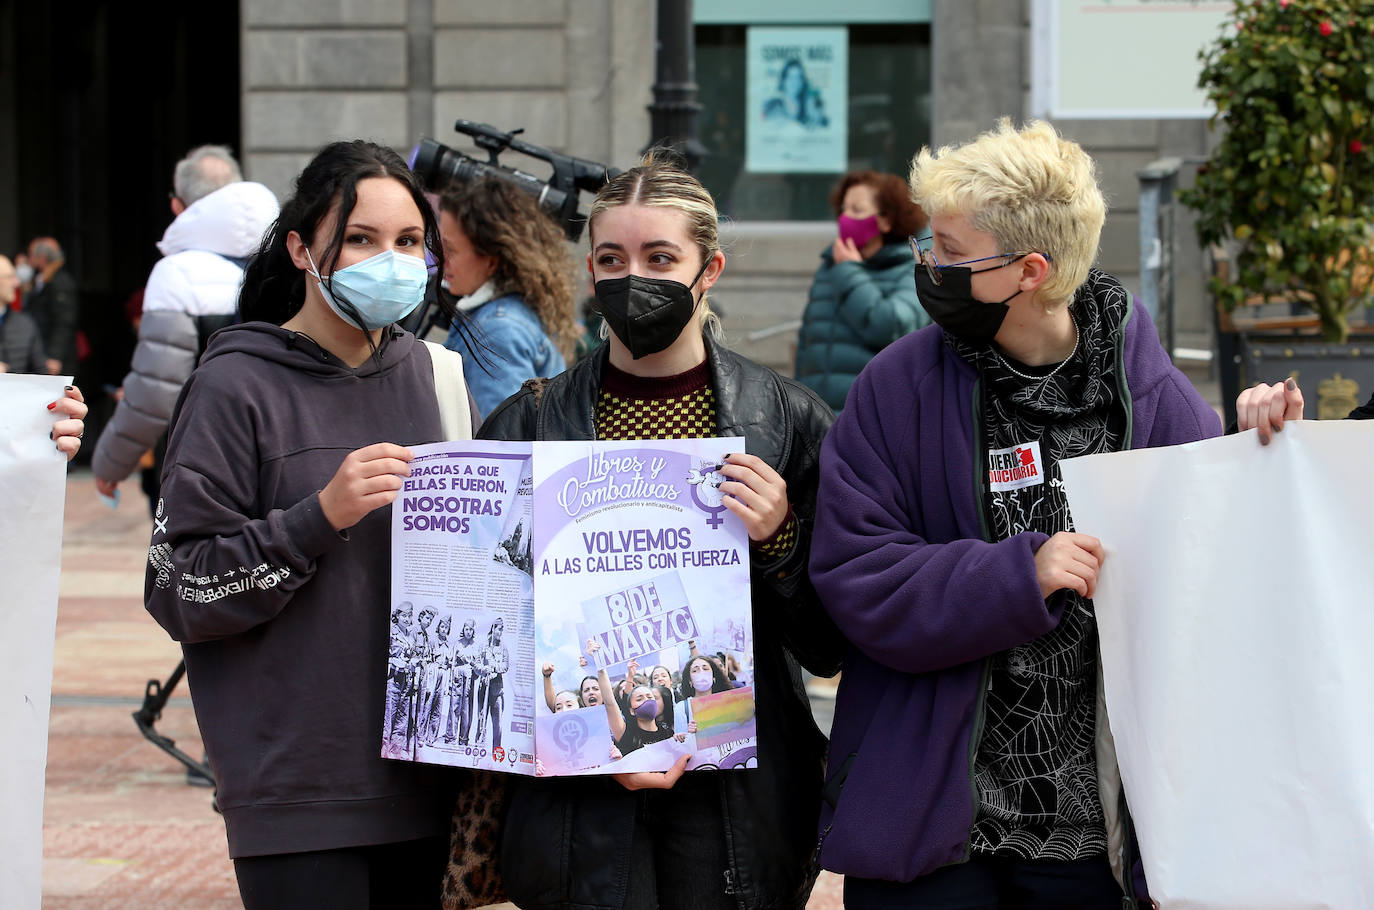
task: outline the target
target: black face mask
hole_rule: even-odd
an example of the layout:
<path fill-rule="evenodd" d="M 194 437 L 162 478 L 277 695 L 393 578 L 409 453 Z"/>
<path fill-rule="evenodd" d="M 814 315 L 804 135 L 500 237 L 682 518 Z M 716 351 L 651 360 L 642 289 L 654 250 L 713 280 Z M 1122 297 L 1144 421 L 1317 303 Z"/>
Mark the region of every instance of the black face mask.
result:
<path fill-rule="evenodd" d="M 972 269 L 965 267 L 944 267 L 940 272 L 942 283 L 938 285 L 931 280 L 924 265 L 918 263 L 915 267 L 915 283 L 920 303 L 934 322 L 955 337 L 970 344 L 979 345 L 991 343 L 1009 312 L 1008 302 L 1019 294 L 1019 290 L 1000 302 L 987 302 L 974 299 L 971 289 Z"/>
<path fill-rule="evenodd" d="M 689 286 L 670 279 L 654 279 L 633 275 L 597 281 L 594 286 L 597 308 L 614 334 L 625 346 L 635 360 L 664 350 L 676 340 L 693 316 L 697 302 L 691 291 L 711 261 L 709 257 Z"/>

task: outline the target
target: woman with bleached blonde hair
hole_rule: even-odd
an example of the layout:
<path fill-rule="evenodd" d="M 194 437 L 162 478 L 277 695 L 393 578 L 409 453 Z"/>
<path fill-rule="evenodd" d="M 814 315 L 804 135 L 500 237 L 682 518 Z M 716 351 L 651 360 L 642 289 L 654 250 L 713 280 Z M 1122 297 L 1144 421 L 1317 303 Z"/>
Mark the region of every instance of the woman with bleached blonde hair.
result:
<path fill-rule="evenodd" d="M 931 240 L 914 244 L 916 291 L 935 325 L 902 338 L 877 355 L 856 381 L 847 406 L 825 441 L 811 575 L 822 601 L 852 646 L 840 682 L 822 815 L 822 866 L 844 874 L 846 907 L 1120 909 L 1124 897 L 1146 900 L 1100 690 L 1094 592 L 1104 552 L 1099 540 L 1075 528 L 1060 479 L 1060 460 L 1081 455 L 1187 442 L 1221 433 L 1218 417 L 1170 362 L 1147 315 L 1116 279 L 1092 267 L 1106 210 L 1091 157 L 1044 122 L 1017 129 L 1007 120 L 966 145 L 919 152 L 910 171 L 912 197 L 930 217 Z M 873 831 L 883 832 L 883 850 L 873 848 Z"/>

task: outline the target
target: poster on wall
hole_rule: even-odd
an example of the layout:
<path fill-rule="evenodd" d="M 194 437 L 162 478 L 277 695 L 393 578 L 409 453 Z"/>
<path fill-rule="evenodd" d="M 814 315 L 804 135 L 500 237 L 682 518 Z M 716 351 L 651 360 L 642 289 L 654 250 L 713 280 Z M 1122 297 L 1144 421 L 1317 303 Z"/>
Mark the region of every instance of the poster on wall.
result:
<path fill-rule="evenodd" d="M 847 169 L 848 131 L 848 32 L 846 27 L 750 27 L 747 31 L 746 54 L 746 170 L 752 173 L 841 173 Z"/>

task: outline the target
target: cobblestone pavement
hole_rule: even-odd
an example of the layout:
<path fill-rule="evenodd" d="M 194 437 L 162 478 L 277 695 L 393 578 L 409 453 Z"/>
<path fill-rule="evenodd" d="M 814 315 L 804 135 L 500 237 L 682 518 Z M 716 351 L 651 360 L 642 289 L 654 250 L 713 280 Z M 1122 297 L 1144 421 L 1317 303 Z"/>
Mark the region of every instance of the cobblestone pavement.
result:
<path fill-rule="evenodd" d="M 60 600 L 57 624 L 44 817 L 43 907 L 47 910 L 111 910 L 194 907 L 207 909 L 240 907 L 220 817 L 210 808 L 210 790 L 187 785 L 181 767 L 141 737 L 131 718 L 149 678 L 165 678 L 180 658 L 179 650 L 142 609 L 143 566 L 151 525 L 136 485 L 125 484 L 126 502 L 114 513 L 99 503 L 89 473 L 74 471 L 68 482 Z M 199 755 L 202 747 L 184 687 L 168 706 L 158 727 L 191 755 Z"/>
<path fill-rule="evenodd" d="M 113 513 L 98 502 L 88 472 L 74 472 L 68 482 L 60 601 L 57 627 L 44 818 L 43 907 L 47 910 L 221 910 L 240 906 L 221 819 L 210 807 L 210 790 L 187 785 L 181 767 L 141 737 L 132 720 L 149 678 L 166 679 L 181 653 L 142 608 L 143 563 L 152 526 L 136 484 L 124 484 L 125 503 Z M 199 736 L 184 686 L 179 687 L 157 727 L 188 754 L 201 755 Z M 810 910 L 832 910 L 841 906 L 840 879 L 826 875 L 810 901 Z"/>

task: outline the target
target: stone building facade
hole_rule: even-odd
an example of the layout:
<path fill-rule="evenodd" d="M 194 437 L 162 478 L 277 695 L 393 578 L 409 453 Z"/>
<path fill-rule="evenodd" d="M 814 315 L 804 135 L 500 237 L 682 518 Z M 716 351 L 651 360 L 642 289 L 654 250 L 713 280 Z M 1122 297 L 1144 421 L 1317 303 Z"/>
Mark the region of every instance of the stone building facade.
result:
<path fill-rule="evenodd" d="M 655 0 L 247 0 L 213 7 L 182 4 L 134 21 L 107 0 L 104 15 L 84 18 L 76 34 L 53 5 L 0 4 L 0 200 L 0 251 L 10 252 L 35 233 L 69 233 L 87 292 L 119 301 L 140 283 L 157 254 L 152 245 L 169 218 L 162 200 L 171 166 L 189 144 L 221 140 L 240 150 L 248 174 L 285 196 L 302 164 L 327 140 L 364 136 L 407 151 L 426 134 L 469 154 L 475 150 L 451 128 L 457 117 L 523 130 L 527 141 L 623 167 L 634 162 L 648 141 L 655 58 Z M 1020 120 L 1030 115 L 1031 0 L 794 0 L 785 6 L 760 0 L 696 0 L 699 81 L 703 86 L 702 138 L 710 148 L 722 133 L 714 99 L 733 51 L 720 43 L 750 24 L 849 25 L 852 35 L 890 32 L 909 44 L 910 82 L 885 87 L 889 111 L 908 111 L 920 121 L 883 166 L 899 172 L 921 141 L 941 144 L 968 139 L 1005 115 Z M 804 218 L 732 216 L 725 225 L 729 274 L 716 293 L 732 344 L 757 359 L 790 370 L 795 331 L 818 256 L 834 235 L 814 197 Z M 1060 120 L 1056 125 L 1095 154 L 1111 206 L 1099 263 L 1135 288 L 1139 266 L 1136 171 L 1158 157 L 1201 157 L 1210 146 L 1206 123 L 1199 120 Z M 1180 223 L 1177 318 L 1181 345 L 1210 347 L 1210 318 L 1202 280 L 1202 261 L 1185 214 Z M 849 86 L 850 131 L 868 129 L 873 91 Z M 196 61 L 227 47 L 239 62 L 198 73 Z M 544 176 L 544 164 L 512 154 L 502 162 Z M 33 82 L 33 69 L 51 65 L 53 86 Z M 174 11 L 181 18 L 159 33 L 152 26 Z M 131 137 L 125 132 L 133 114 L 141 125 Z"/>

